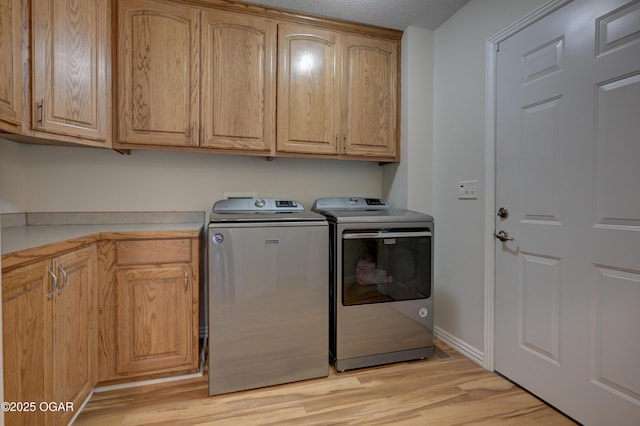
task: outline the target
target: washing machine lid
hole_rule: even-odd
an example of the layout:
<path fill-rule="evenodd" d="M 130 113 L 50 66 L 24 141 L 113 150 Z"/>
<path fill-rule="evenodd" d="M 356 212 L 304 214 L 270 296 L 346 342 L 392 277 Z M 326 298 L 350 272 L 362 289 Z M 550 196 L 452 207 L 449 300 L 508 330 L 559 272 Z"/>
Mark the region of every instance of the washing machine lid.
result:
<path fill-rule="evenodd" d="M 320 198 L 315 201 L 311 210 L 321 214 L 331 221 L 341 223 L 356 223 L 369 222 L 373 223 L 390 222 L 433 222 L 433 216 L 410 210 L 392 208 L 385 200 L 377 198 L 355 197 L 336 197 L 334 198 Z"/>
<path fill-rule="evenodd" d="M 259 222 L 268 221 L 272 222 L 291 221 L 323 221 L 325 217 L 313 212 L 305 211 L 303 204 L 296 200 L 287 199 L 261 198 L 233 198 L 215 201 L 210 216 L 210 222 Z"/>

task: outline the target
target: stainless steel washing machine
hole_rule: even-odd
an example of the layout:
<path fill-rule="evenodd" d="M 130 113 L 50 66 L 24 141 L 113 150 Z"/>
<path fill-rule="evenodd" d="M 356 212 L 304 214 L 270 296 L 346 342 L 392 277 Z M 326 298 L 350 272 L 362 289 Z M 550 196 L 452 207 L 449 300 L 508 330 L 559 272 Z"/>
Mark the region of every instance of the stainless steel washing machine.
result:
<path fill-rule="evenodd" d="M 306 211 L 300 202 L 293 200 L 259 199 L 229 199 L 216 202 L 211 213 L 208 231 L 209 329 L 209 394 L 213 395 L 319 377 L 328 375 L 328 226 L 324 216 Z"/>
<path fill-rule="evenodd" d="M 379 198 L 343 197 L 339 198 L 323 198 L 316 200 L 312 210 L 325 216 L 329 223 L 330 259 L 330 359 L 338 371 L 428 357 L 433 354 L 433 242 L 434 222 L 432 216 L 408 210 L 395 209 Z"/>

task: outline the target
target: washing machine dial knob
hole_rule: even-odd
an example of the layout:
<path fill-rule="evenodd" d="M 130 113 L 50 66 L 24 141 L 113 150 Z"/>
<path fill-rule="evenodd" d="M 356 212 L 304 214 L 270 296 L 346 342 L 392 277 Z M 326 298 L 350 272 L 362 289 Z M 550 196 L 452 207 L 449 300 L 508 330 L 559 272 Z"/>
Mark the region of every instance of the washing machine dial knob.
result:
<path fill-rule="evenodd" d="M 265 200 L 258 198 L 260 199 L 256 199 L 254 204 L 255 204 L 256 207 L 261 208 L 265 206 L 266 204 Z"/>

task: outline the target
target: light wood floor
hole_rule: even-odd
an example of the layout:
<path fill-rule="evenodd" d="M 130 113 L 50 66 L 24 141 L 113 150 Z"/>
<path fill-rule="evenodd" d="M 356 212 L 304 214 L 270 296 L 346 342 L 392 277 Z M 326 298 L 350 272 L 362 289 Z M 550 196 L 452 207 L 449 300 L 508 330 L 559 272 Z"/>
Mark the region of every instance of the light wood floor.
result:
<path fill-rule="evenodd" d="M 78 417 L 74 425 L 279 425 L 420 425 L 447 426 L 467 424 L 482 425 L 574 425 L 572 421 L 506 380 L 486 370 L 439 342 L 437 346 L 453 357 L 446 359 L 435 358 L 339 373 L 331 369 L 329 377 L 212 397 L 208 396 L 207 375 L 199 378 L 99 393 L 95 394 Z"/>

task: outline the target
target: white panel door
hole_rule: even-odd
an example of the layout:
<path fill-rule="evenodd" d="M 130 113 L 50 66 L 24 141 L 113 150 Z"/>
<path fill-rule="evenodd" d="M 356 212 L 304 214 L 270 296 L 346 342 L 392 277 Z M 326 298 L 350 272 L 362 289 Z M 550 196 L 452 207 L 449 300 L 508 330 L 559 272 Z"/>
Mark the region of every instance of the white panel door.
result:
<path fill-rule="evenodd" d="M 496 241 L 495 336 L 495 369 L 585 425 L 637 425 L 640 420 L 640 256 L 640 1 L 610 0 L 576 0 L 500 43 L 497 61 L 496 213 L 500 207 L 507 207 L 508 215 L 496 216 L 496 231 L 503 231 L 514 240 Z"/>

